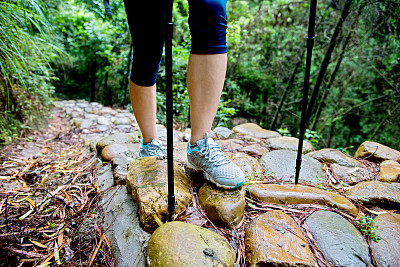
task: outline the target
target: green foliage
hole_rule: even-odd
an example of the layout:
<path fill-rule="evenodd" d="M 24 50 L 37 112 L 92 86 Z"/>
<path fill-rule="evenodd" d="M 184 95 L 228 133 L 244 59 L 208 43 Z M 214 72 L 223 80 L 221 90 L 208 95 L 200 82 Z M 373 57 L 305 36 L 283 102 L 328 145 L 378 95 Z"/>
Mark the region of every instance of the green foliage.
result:
<path fill-rule="evenodd" d="M 278 131 L 277 132 L 283 136 L 291 136 L 291 134 L 289 130 L 287 129 L 289 128 L 280 128 L 276 130 Z"/>
<path fill-rule="evenodd" d="M 319 139 L 323 138 L 322 137 L 322 135 L 319 135 L 316 131 L 312 131 L 308 129 L 306 129 L 304 136 L 304 138 L 312 143 L 317 144 L 319 143 Z"/>
<path fill-rule="evenodd" d="M 377 235 L 377 230 L 375 226 L 374 225 L 374 220 L 373 218 L 362 213 L 357 223 L 361 232 L 362 232 L 364 236 L 369 237 L 374 241 L 377 242 L 382 239 Z"/>
<path fill-rule="evenodd" d="M 8 143 L 16 136 L 26 129 L 41 127 L 44 123 L 43 116 L 47 114 L 52 100 L 52 96 L 54 88 L 51 82 L 55 80 L 52 70 L 49 63 L 60 54 L 61 50 L 55 45 L 52 39 L 51 25 L 48 21 L 44 11 L 45 5 L 41 0 L 32 0 L 26 1 L 14 0 L 12 1 L 0 1 L 0 54 L 0 124 L 1 128 L 0 143 Z"/>

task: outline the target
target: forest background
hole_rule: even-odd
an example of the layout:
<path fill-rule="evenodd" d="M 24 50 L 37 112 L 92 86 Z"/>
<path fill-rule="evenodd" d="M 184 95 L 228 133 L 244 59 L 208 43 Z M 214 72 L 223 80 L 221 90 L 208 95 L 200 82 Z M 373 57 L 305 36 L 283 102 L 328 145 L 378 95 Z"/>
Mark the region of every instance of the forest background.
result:
<path fill-rule="evenodd" d="M 84 99 L 112 106 L 129 106 L 128 78 L 131 53 L 131 39 L 122 0 L 111 0 L 112 18 L 105 15 L 103 1 L 99 0 L 2 0 L 0 6 L 0 142 L 6 144 L 19 137 L 27 136 L 30 130 L 45 127 L 45 120 L 51 112 L 52 101 L 56 99 Z M 310 98 L 314 88 L 320 88 L 315 106 L 311 113 L 306 138 L 313 141 L 315 147 L 327 147 L 338 148 L 351 153 L 363 141 L 371 139 L 399 150 L 400 85 L 400 0 L 322 0 L 317 3 L 316 32 L 311 71 Z M 228 0 L 228 67 L 225 86 L 216 120 L 216 125 L 230 126 L 232 118 L 239 117 L 254 120 L 265 128 L 278 131 L 284 135 L 298 136 L 302 99 L 309 6 L 308 1 L 269 0 L 250 0 L 244 1 Z M 190 48 L 190 35 L 188 25 L 188 5 L 186 0 L 174 0 L 174 108 L 176 121 L 184 127 L 188 126 L 189 106 L 185 77 Z M 165 67 L 161 67 L 158 77 L 158 120 L 165 123 Z"/>

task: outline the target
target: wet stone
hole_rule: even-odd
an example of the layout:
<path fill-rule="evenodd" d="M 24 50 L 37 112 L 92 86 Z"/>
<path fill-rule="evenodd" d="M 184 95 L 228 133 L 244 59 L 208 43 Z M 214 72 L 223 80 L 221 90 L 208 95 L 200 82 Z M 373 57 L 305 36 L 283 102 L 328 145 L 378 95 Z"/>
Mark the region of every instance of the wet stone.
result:
<path fill-rule="evenodd" d="M 140 144 L 134 143 L 136 144 L 112 144 L 107 146 L 102 150 L 101 157 L 103 161 L 110 161 L 114 158 L 116 157 L 125 156 L 133 158 L 135 158 L 137 153 L 139 150 Z"/>
<path fill-rule="evenodd" d="M 363 167 L 363 165 L 358 161 L 347 155 L 339 150 L 335 149 L 327 148 L 325 148 L 320 150 L 307 153 L 307 156 L 309 156 L 322 162 L 333 164 L 335 163 L 346 167 Z"/>
<path fill-rule="evenodd" d="M 103 148 L 111 144 L 124 144 L 135 143 L 135 138 L 130 134 L 117 133 L 106 137 L 97 142 L 96 147 L 96 148 L 99 154 L 103 149 Z"/>
<path fill-rule="evenodd" d="M 298 138 L 285 136 L 281 136 L 283 137 L 280 137 L 268 139 L 263 144 L 265 147 L 277 150 L 288 150 L 297 151 L 298 149 Z M 315 150 L 314 149 L 310 142 L 304 140 L 303 145 L 303 149 L 302 153 L 305 154 Z"/>
<path fill-rule="evenodd" d="M 367 182 L 362 182 L 350 188 L 345 192 L 346 196 L 352 200 L 361 202 L 361 203 L 369 205 L 387 206 L 398 209 L 400 208 L 400 183 L 387 183 L 376 181 L 369 181 Z"/>
<path fill-rule="evenodd" d="M 154 232 L 149 240 L 147 252 L 147 265 L 153 267 L 195 267 L 202 266 L 207 267 L 226 266 L 233 267 L 235 262 L 235 251 L 227 241 L 221 236 L 207 229 L 194 225 L 182 222 L 174 221 L 163 225 Z"/>
<path fill-rule="evenodd" d="M 213 132 L 220 137 L 225 138 L 225 139 L 231 137 L 233 137 L 235 134 L 235 132 L 225 127 L 217 127 L 213 129 Z"/>
<path fill-rule="evenodd" d="M 137 159 L 129 163 L 126 181 L 128 191 L 131 192 L 134 202 L 138 204 L 139 208 L 139 217 L 144 230 L 151 232 L 157 228 L 156 217 L 164 222 L 168 220 L 168 200 L 167 202 L 168 189 L 167 160 L 157 160 L 155 156 Z M 186 176 L 182 168 L 175 164 L 174 169 L 175 197 L 175 213 L 178 214 L 184 210 L 191 201 L 190 186 L 190 181 Z"/>
<path fill-rule="evenodd" d="M 316 211 L 307 218 L 305 222 L 314 239 L 316 244 L 323 254 L 328 263 L 333 266 L 372 266 L 369 251 L 369 247 L 362 234 L 348 221 L 336 213 L 328 211 Z"/>
<path fill-rule="evenodd" d="M 187 142 L 175 142 L 174 145 L 174 159 L 180 163 L 185 163 L 187 159 Z"/>
<path fill-rule="evenodd" d="M 97 142 L 104 138 L 102 135 L 96 134 L 95 135 L 91 135 L 87 137 L 84 141 L 84 147 L 90 147 L 91 152 L 96 151 L 96 146 Z"/>
<path fill-rule="evenodd" d="M 318 266 L 316 262 L 315 258 L 308 245 L 304 240 L 306 240 L 299 227 L 293 219 L 288 215 L 280 211 L 270 211 L 259 216 L 250 223 L 246 230 L 246 258 L 247 266 Z"/>
<path fill-rule="evenodd" d="M 252 181 L 264 181 L 265 177 L 264 176 L 264 172 L 258 160 L 244 153 L 241 152 L 230 154 L 228 158 L 234 163 L 244 172 L 245 176 L 245 184 L 247 184 Z"/>
<path fill-rule="evenodd" d="M 347 167 L 336 164 L 332 164 L 331 168 L 336 180 L 344 182 L 351 185 L 359 182 L 373 180 L 375 175 L 365 168 L 357 167 Z"/>
<path fill-rule="evenodd" d="M 265 154 L 269 152 L 270 151 L 266 148 L 261 146 L 262 145 L 256 144 L 251 144 L 253 145 L 246 146 L 241 149 L 241 151 L 248 154 L 252 156 L 259 157 L 260 157 Z"/>
<path fill-rule="evenodd" d="M 122 117 L 120 118 L 116 118 L 113 123 L 115 124 L 113 125 L 129 125 L 129 127 L 132 123 L 131 119 L 126 117 Z"/>
<path fill-rule="evenodd" d="M 386 160 L 388 161 L 383 161 L 380 165 L 379 180 L 383 182 L 398 182 L 400 177 L 400 163 L 397 162 L 393 160 Z"/>
<path fill-rule="evenodd" d="M 267 139 L 268 138 L 280 137 L 281 135 L 277 132 L 263 129 L 258 125 L 254 123 L 247 123 L 239 125 L 236 126 L 232 129 L 234 132 L 259 138 Z"/>
<path fill-rule="evenodd" d="M 263 202 L 289 205 L 296 204 L 316 204 L 339 209 L 352 215 L 357 217 L 358 210 L 354 204 L 341 195 L 323 190 L 318 188 L 303 185 L 285 184 L 255 184 L 247 187 L 247 190 L 252 198 L 256 199 Z"/>
<path fill-rule="evenodd" d="M 376 262 L 376 266 L 383 266 L 387 267 L 392 266 L 397 266 L 400 262 L 400 253 L 399 249 L 400 241 L 400 214 L 390 213 L 381 214 L 374 218 L 374 225 L 377 230 L 377 234 L 381 239 L 377 242 L 371 241 L 370 246 L 372 254 L 374 257 Z"/>
<path fill-rule="evenodd" d="M 297 155 L 296 151 L 286 150 L 276 150 L 267 153 L 261 157 L 260 162 L 261 166 L 267 174 L 273 175 L 274 177 L 283 181 L 289 181 L 294 182 L 295 171 L 295 167 Z M 322 164 L 318 161 L 305 155 L 302 158 L 302 168 L 301 166 L 299 181 L 302 181 L 317 185 L 326 181 L 325 175 L 322 168 Z"/>
<path fill-rule="evenodd" d="M 381 162 L 387 160 L 392 160 L 396 161 L 400 163 L 400 151 L 395 150 L 391 148 L 376 142 L 366 141 L 360 145 L 355 154 L 355 157 L 360 158 L 368 158 L 368 160 L 372 160 L 374 161 Z"/>
<path fill-rule="evenodd" d="M 223 151 L 232 152 L 240 151 L 242 148 L 244 143 L 242 140 L 236 139 L 229 139 L 227 140 L 216 140 L 215 142 L 220 146 Z"/>
<path fill-rule="evenodd" d="M 245 192 L 243 187 L 236 189 L 232 190 L 220 189 L 209 183 L 205 183 L 200 189 L 198 194 L 198 198 L 201 206 L 205 211 L 208 218 L 214 223 L 225 227 L 232 228 L 232 229 L 236 226 L 242 221 L 244 212 L 245 204 Z"/>
<path fill-rule="evenodd" d="M 120 156 L 121 157 L 116 157 L 111 160 L 111 165 L 113 173 L 114 180 L 114 184 L 123 184 L 127 183 L 125 182 L 127 174 L 127 165 L 135 159 L 130 157 Z"/>

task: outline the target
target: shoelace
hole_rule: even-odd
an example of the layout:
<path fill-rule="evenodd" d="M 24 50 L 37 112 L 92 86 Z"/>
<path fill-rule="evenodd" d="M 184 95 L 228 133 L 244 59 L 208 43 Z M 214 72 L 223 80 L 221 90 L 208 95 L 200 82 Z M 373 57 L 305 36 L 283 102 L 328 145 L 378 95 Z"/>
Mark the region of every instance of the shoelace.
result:
<path fill-rule="evenodd" d="M 209 138 L 212 134 L 210 135 L 206 132 L 204 146 L 200 149 L 199 153 L 211 162 L 218 166 L 230 163 L 229 159 L 225 156 L 221 149 L 217 144 L 213 143 L 209 143 Z"/>
<path fill-rule="evenodd" d="M 157 156 L 161 154 L 164 155 L 165 155 L 165 150 L 163 146 L 161 144 L 160 146 L 154 145 L 155 146 L 150 146 L 148 147 L 149 155 L 153 156 Z"/>

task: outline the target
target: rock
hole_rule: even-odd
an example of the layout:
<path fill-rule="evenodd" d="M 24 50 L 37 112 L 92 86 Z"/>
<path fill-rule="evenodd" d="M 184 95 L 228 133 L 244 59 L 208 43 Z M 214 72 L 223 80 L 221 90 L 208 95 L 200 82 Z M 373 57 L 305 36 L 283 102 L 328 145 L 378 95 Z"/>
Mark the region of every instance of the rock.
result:
<path fill-rule="evenodd" d="M 157 160 L 156 157 L 146 157 L 137 159 L 129 163 L 128 168 L 128 174 L 126 180 L 128 191 L 132 193 L 132 197 L 135 203 L 139 204 L 139 218 L 145 231 L 152 232 L 158 227 L 154 216 L 165 222 L 168 218 L 168 204 L 167 199 L 168 193 L 167 160 Z M 174 168 L 175 196 L 175 209 L 176 215 L 185 210 L 190 201 L 192 200 L 190 192 L 190 181 L 186 176 L 182 168 L 175 164 Z"/>
<path fill-rule="evenodd" d="M 254 145 L 245 146 L 247 147 L 242 147 L 241 151 L 250 155 L 254 157 L 260 157 L 265 154 L 269 152 L 269 150 L 263 147 L 258 144 L 252 144 Z"/>
<path fill-rule="evenodd" d="M 111 161 L 113 158 L 123 156 L 134 158 L 136 157 L 136 154 L 139 150 L 140 144 L 134 143 L 136 144 L 111 144 L 107 146 L 102 150 L 101 157 L 103 161 Z"/>
<path fill-rule="evenodd" d="M 400 253 L 399 249 L 400 241 L 400 214 L 390 213 L 384 213 L 386 214 L 381 214 L 374 218 L 374 225 L 377 229 L 377 235 L 382 239 L 377 242 L 370 242 L 371 252 L 375 259 L 376 266 L 383 267 L 398 266 L 400 262 Z"/>
<path fill-rule="evenodd" d="M 111 165 L 113 173 L 114 180 L 114 184 L 124 184 L 127 182 L 125 182 L 127 174 L 127 165 L 134 160 L 134 158 L 122 156 L 118 157 L 116 157 L 111 160 Z"/>
<path fill-rule="evenodd" d="M 97 118 L 97 123 L 101 125 L 106 125 L 108 126 L 112 124 L 110 119 L 109 117 L 101 116 Z"/>
<path fill-rule="evenodd" d="M 206 267 L 223 266 L 234 266 L 236 256 L 235 252 L 229 243 L 221 236 L 207 229 L 191 224 L 175 221 L 163 225 L 154 232 L 149 240 L 147 252 L 147 265 L 153 267 L 193 267 L 202 266 Z"/>
<path fill-rule="evenodd" d="M 90 119 L 85 119 L 81 120 L 81 122 L 79 128 L 86 129 L 90 128 L 94 123 L 94 121 Z"/>
<path fill-rule="evenodd" d="M 246 230 L 246 266 L 318 266 L 313 254 L 310 249 L 302 232 L 294 220 L 288 215 L 280 211 L 270 211 L 259 216 L 250 223 Z"/>
<path fill-rule="evenodd" d="M 233 229 L 242 221 L 244 213 L 245 203 L 245 192 L 243 187 L 233 190 L 227 190 L 215 187 L 209 183 L 205 183 L 200 189 L 198 195 L 199 202 L 201 206 L 205 211 L 207 216 L 213 223 L 226 227 Z"/>
<path fill-rule="evenodd" d="M 245 184 L 247 184 L 251 181 L 264 181 L 265 177 L 264 176 L 264 172 L 259 163 L 258 160 L 244 153 L 239 152 L 231 155 L 228 158 L 234 163 L 244 172 L 245 176 Z"/>
<path fill-rule="evenodd" d="M 259 138 L 248 135 L 246 135 L 242 138 L 246 141 L 249 142 L 255 142 L 260 143 L 264 141 L 264 139 Z"/>
<path fill-rule="evenodd" d="M 121 118 L 116 118 L 113 123 L 115 124 L 113 125 L 129 125 L 129 127 L 132 123 L 131 119 L 126 117 L 119 117 Z"/>
<path fill-rule="evenodd" d="M 96 146 L 97 142 L 104 138 L 103 136 L 96 134 L 97 135 L 92 135 L 87 137 L 84 142 L 84 147 L 90 147 L 90 149 L 92 152 L 96 151 Z"/>
<path fill-rule="evenodd" d="M 288 150 L 297 151 L 298 147 L 298 138 L 286 136 L 282 136 L 282 137 L 273 138 L 269 139 L 266 140 L 263 145 L 266 147 L 271 148 L 277 150 Z M 303 149 L 302 153 L 305 154 L 315 150 L 314 149 L 313 146 L 308 141 L 304 140 L 303 145 Z"/>
<path fill-rule="evenodd" d="M 106 236 L 110 245 L 115 261 L 116 266 L 126 267 L 133 266 L 137 266 L 146 267 L 146 260 L 143 252 L 145 249 L 150 235 L 141 228 L 137 212 L 138 207 L 132 200 L 130 195 L 127 191 L 125 186 L 116 186 L 109 190 L 102 192 L 101 206 L 104 207 L 104 221 L 103 226 L 107 229 Z"/>
<path fill-rule="evenodd" d="M 318 188 L 303 185 L 285 184 L 254 184 L 247 187 L 246 189 L 249 193 L 251 197 L 263 202 L 291 205 L 294 204 L 313 204 L 322 205 L 339 209 L 353 215 L 354 217 L 358 215 L 358 210 L 355 205 L 344 197 L 336 193 L 329 192 Z"/>
<path fill-rule="evenodd" d="M 227 140 L 216 140 L 215 142 L 220 146 L 223 151 L 234 152 L 239 151 L 242 149 L 244 141 L 237 139 L 229 139 Z"/>
<path fill-rule="evenodd" d="M 323 254 L 328 263 L 333 266 L 372 266 L 369 251 L 368 245 L 361 233 L 348 221 L 336 213 L 328 211 L 316 211 L 306 219 L 305 223 L 311 233 L 316 244 Z"/>
<path fill-rule="evenodd" d="M 360 145 L 355 154 L 356 159 L 357 158 L 367 158 L 367 156 L 369 160 L 380 162 L 387 160 L 394 160 L 400 163 L 400 151 L 398 151 L 384 145 L 378 143 L 376 142 L 366 141 Z"/>
<path fill-rule="evenodd" d="M 110 188 L 114 185 L 113 173 L 110 164 L 108 164 L 104 166 L 98 171 L 98 176 L 97 183 L 99 186 L 101 191 L 104 191 Z"/>
<path fill-rule="evenodd" d="M 387 161 L 383 161 L 380 165 L 379 180 L 383 182 L 397 182 L 399 181 L 400 173 L 400 163 L 397 162 L 393 160 L 385 160 Z"/>
<path fill-rule="evenodd" d="M 353 184 L 364 181 L 373 180 L 375 175 L 365 168 L 355 167 L 347 167 L 339 165 L 335 163 L 336 164 L 332 164 L 331 168 L 336 180 L 344 182 L 348 184 Z"/>
<path fill-rule="evenodd" d="M 327 148 L 325 148 L 320 150 L 311 152 L 306 155 L 309 156 L 320 161 L 331 164 L 336 163 L 342 166 L 351 167 L 363 167 L 363 164 L 347 155 L 339 150 L 335 149 Z"/>
<path fill-rule="evenodd" d="M 179 162 L 181 163 L 185 163 L 187 159 L 187 142 L 175 142 L 174 145 L 174 159 Z"/>
<path fill-rule="evenodd" d="M 38 157 L 41 153 L 41 151 L 42 149 L 37 145 L 33 143 L 28 143 L 30 144 L 27 144 L 25 148 L 24 148 L 19 152 L 21 156 L 22 157 L 26 159 L 30 158 L 34 158 Z"/>
<path fill-rule="evenodd" d="M 157 135 L 159 139 L 165 141 L 163 140 L 167 140 L 167 130 L 165 126 L 161 124 L 156 124 L 156 129 Z"/>
<path fill-rule="evenodd" d="M 286 150 L 277 150 L 266 153 L 262 156 L 260 160 L 261 167 L 263 168 L 266 173 L 271 174 L 276 178 L 285 181 L 289 181 L 294 182 L 295 171 L 295 167 L 297 155 L 296 151 Z M 314 184 L 319 184 L 325 182 L 326 178 L 324 173 L 322 169 L 322 164 L 318 161 L 305 155 L 302 158 L 302 165 L 301 167 L 299 181 L 302 181 Z"/>
<path fill-rule="evenodd" d="M 85 113 L 84 116 L 86 119 L 89 119 L 93 121 L 94 119 L 96 122 L 99 116 L 96 114 L 89 113 Z"/>
<path fill-rule="evenodd" d="M 259 138 L 267 139 L 268 138 L 280 137 L 281 135 L 277 132 L 263 129 L 258 125 L 254 123 L 246 123 L 234 127 L 232 130 L 237 133 L 248 135 Z"/>
<path fill-rule="evenodd" d="M 217 127 L 213 129 L 213 132 L 219 136 L 226 139 L 226 138 L 233 137 L 235 134 L 235 132 L 225 127 Z"/>
<path fill-rule="evenodd" d="M 190 128 L 186 128 L 184 132 L 180 132 L 179 135 L 180 139 L 185 142 L 188 142 L 191 136 L 191 130 Z"/>
<path fill-rule="evenodd" d="M 126 144 L 135 143 L 136 140 L 135 139 L 132 135 L 128 134 L 117 133 L 106 137 L 97 142 L 96 147 L 97 150 L 100 155 L 103 148 L 111 144 Z"/>
<path fill-rule="evenodd" d="M 346 196 L 352 200 L 362 202 L 363 204 L 372 205 L 388 206 L 399 209 L 400 207 L 400 183 L 387 183 L 376 181 L 370 181 L 368 182 L 362 182 L 350 188 L 345 192 Z"/>
<path fill-rule="evenodd" d="M 96 129 L 101 132 L 105 132 L 109 130 L 109 126 L 105 125 L 96 125 Z"/>

